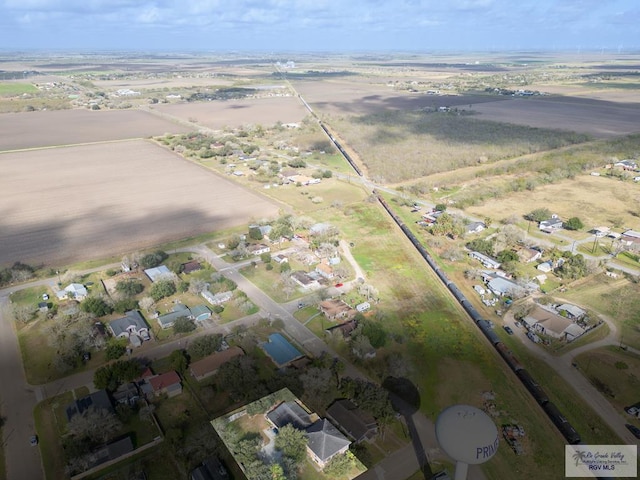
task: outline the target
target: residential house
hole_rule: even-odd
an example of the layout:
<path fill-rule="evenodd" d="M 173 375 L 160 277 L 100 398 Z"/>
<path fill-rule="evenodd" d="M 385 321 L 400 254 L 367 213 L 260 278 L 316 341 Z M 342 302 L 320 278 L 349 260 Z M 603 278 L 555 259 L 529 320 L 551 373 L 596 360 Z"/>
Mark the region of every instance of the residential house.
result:
<path fill-rule="evenodd" d="M 102 409 L 106 410 L 111 413 L 114 413 L 113 405 L 108 393 L 105 389 L 102 389 L 80 398 L 69 404 L 67 406 L 65 410 L 67 419 L 69 422 L 76 414 L 81 414 L 90 408 L 97 409 L 97 410 Z"/>
<path fill-rule="evenodd" d="M 620 239 L 630 245 L 634 243 L 640 243 L 640 232 L 639 232 L 632 230 L 626 230 L 626 231 L 622 233 Z"/>
<path fill-rule="evenodd" d="M 307 446 L 307 451 L 312 460 L 322 469 L 329 463 L 331 459 L 340 454 L 344 454 L 348 449 L 351 443 L 328 419 L 320 419 L 306 429 L 307 437 L 308 441 Z"/>
<path fill-rule="evenodd" d="M 235 357 L 244 355 L 244 351 L 239 347 L 235 346 L 219 352 L 216 352 L 190 364 L 189 371 L 194 378 L 199 381 L 210 376 L 215 374 L 222 365 Z"/>
<path fill-rule="evenodd" d="M 333 279 L 335 275 L 332 267 L 329 265 L 324 261 L 323 261 L 317 265 L 315 269 L 315 271 L 321 275 L 323 277 L 327 279 Z"/>
<path fill-rule="evenodd" d="M 88 467 L 92 468 L 112 460 L 115 460 L 129 453 L 134 451 L 133 443 L 131 438 L 128 434 L 126 437 L 117 440 L 97 449 L 89 454 L 88 459 Z"/>
<path fill-rule="evenodd" d="M 201 291 L 201 296 L 207 300 L 210 304 L 214 305 L 219 305 L 228 301 L 233 297 L 233 291 L 227 291 L 214 294 L 207 290 Z"/>
<path fill-rule="evenodd" d="M 216 457 L 210 457 L 203 461 L 202 464 L 195 469 L 190 474 L 190 480 L 230 480 L 229 474 L 220 460 Z"/>
<path fill-rule="evenodd" d="M 554 214 L 550 219 L 544 220 L 539 223 L 539 230 L 548 233 L 552 233 L 558 230 L 563 228 L 563 222 L 558 216 Z"/>
<path fill-rule="evenodd" d="M 614 163 L 614 165 L 612 166 L 628 171 L 633 171 L 637 170 L 638 167 L 637 162 L 631 159 L 627 159 Z"/>
<path fill-rule="evenodd" d="M 320 302 L 318 306 L 320 310 L 326 317 L 328 319 L 333 321 L 338 320 L 349 320 L 354 317 L 357 312 L 350 306 L 340 299 L 331 299 Z"/>
<path fill-rule="evenodd" d="M 291 274 L 290 278 L 305 290 L 315 288 L 319 288 L 320 284 L 313 278 L 303 271 L 296 271 Z"/>
<path fill-rule="evenodd" d="M 49 310 L 48 303 L 46 302 L 39 302 L 38 305 L 38 310 L 41 312 L 45 313 Z"/>
<path fill-rule="evenodd" d="M 482 231 L 486 228 L 486 226 L 483 222 L 477 221 L 469 223 L 466 227 L 466 233 L 469 234 L 478 233 Z"/>
<path fill-rule="evenodd" d="M 358 322 L 354 319 L 342 323 L 331 326 L 324 330 L 328 333 L 331 333 L 335 331 L 339 331 L 345 339 L 349 338 L 353 332 L 357 328 Z"/>
<path fill-rule="evenodd" d="M 88 296 L 88 292 L 85 286 L 79 283 L 71 283 L 62 290 L 57 292 L 57 297 L 61 300 L 67 298 L 74 299 L 78 301 L 82 301 Z"/>
<path fill-rule="evenodd" d="M 567 317 L 573 320 L 580 320 L 586 315 L 586 311 L 574 305 L 565 303 L 557 307 L 556 310 L 562 314 L 563 311 Z"/>
<path fill-rule="evenodd" d="M 583 328 L 577 325 L 571 320 L 544 309 L 536 305 L 532 311 L 523 319 L 523 323 L 531 330 L 559 339 L 564 339 L 571 341 L 586 332 Z"/>
<path fill-rule="evenodd" d="M 184 304 L 178 303 L 173 306 L 172 311 L 168 313 L 163 315 L 159 315 L 156 320 L 159 325 L 162 329 L 167 329 L 173 327 L 177 319 L 182 318 L 191 318 L 191 312 L 189 308 Z"/>
<path fill-rule="evenodd" d="M 297 401 L 287 401 L 279 404 L 274 408 L 267 412 L 266 419 L 278 429 L 287 425 L 291 425 L 298 430 L 304 430 L 319 418 L 318 416 L 309 412 Z"/>
<path fill-rule="evenodd" d="M 247 251 L 255 256 L 259 256 L 264 253 L 269 253 L 271 248 L 267 245 L 263 244 L 256 244 L 254 245 L 249 245 Z"/>
<path fill-rule="evenodd" d="M 195 271 L 198 271 L 202 269 L 202 265 L 197 261 L 192 261 L 181 264 L 180 269 L 181 272 L 185 274 L 189 274 Z"/>
<path fill-rule="evenodd" d="M 165 394 L 169 397 L 173 397 L 182 393 L 182 387 L 179 375 L 174 370 L 166 373 L 149 377 L 146 382 L 151 386 L 154 396 L 160 396 Z"/>
<path fill-rule="evenodd" d="M 119 338 L 127 338 L 135 343 L 139 336 L 149 338 L 149 328 L 141 314 L 138 310 L 125 312 L 125 316 L 114 320 L 110 321 L 108 327 L 114 337 Z"/>
<path fill-rule="evenodd" d="M 517 253 L 519 260 L 524 263 L 530 263 L 536 261 L 540 259 L 542 255 L 542 251 L 535 249 L 526 247 L 518 250 Z"/>
<path fill-rule="evenodd" d="M 504 277 L 495 275 L 488 280 L 487 286 L 492 293 L 497 296 L 510 296 L 521 297 L 526 294 L 528 290 L 535 290 L 540 289 L 538 285 L 531 283 L 527 284 L 526 288 Z"/>
<path fill-rule="evenodd" d="M 277 254 L 272 257 L 272 260 L 279 264 L 288 263 L 288 257 L 282 254 Z"/>
<path fill-rule="evenodd" d="M 540 263 L 536 268 L 541 271 L 545 273 L 548 273 L 552 271 L 553 269 L 552 262 L 550 261 L 545 261 L 547 262 Z"/>
<path fill-rule="evenodd" d="M 481 262 L 486 268 L 497 269 L 501 266 L 501 263 L 494 259 L 488 256 L 476 251 L 470 251 L 469 256 Z"/>
<path fill-rule="evenodd" d="M 191 316 L 196 322 L 200 322 L 211 318 L 212 313 L 210 309 L 205 305 L 198 305 L 191 308 Z"/>
<path fill-rule="evenodd" d="M 132 406 L 136 404 L 140 397 L 139 391 L 135 383 L 131 382 L 124 384 L 117 388 L 115 392 L 112 394 L 114 402 L 117 404 L 124 404 Z"/>
<path fill-rule="evenodd" d="M 596 237 L 601 238 L 607 236 L 611 231 L 609 227 L 603 226 L 599 226 L 601 227 L 596 227 L 591 230 L 591 233 L 594 233 Z"/>
<path fill-rule="evenodd" d="M 165 265 L 161 265 L 153 268 L 145 269 L 144 272 L 150 280 L 151 282 L 155 282 L 159 280 L 168 278 L 173 276 L 173 273 Z"/>
<path fill-rule="evenodd" d="M 357 443 L 363 440 L 371 440 L 376 436 L 378 426 L 374 417 L 370 414 L 364 412 L 357 407 L 354 403 L 347 399 L 341 399 L 335 401 L 327 410 L 327 417 L 343 432 L 355 442 Z"/>

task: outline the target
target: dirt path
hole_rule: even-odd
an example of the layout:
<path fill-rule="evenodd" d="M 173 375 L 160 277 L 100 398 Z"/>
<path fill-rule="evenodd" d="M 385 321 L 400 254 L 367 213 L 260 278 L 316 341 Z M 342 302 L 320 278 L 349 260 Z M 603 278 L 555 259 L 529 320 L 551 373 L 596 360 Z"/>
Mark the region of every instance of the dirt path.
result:
<path fill-rule="evenodd" d="M 363 271 L 351 253 L 349 244 L 344 240 L 340 240 L 340 245 L 342 249 L 343 254 L 354 270 L 356 275 L 356 279 L 359 278 L 366 280 L 366 277 Z"/>

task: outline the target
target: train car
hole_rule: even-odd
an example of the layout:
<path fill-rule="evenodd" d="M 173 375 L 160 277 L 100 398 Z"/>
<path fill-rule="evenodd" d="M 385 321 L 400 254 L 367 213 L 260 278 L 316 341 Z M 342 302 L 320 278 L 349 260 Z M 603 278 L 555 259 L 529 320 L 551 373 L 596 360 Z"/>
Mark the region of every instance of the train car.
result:
<path fill-rule="evenodd" d="M 496 346 L 495 345 L 500 342 L 500 338 L 498 336 L 488 324 L 487 320 L 480 320 L 477 324 L 482 332 L 492 345 Z"/>
<path fill-rule="evenodd" d="M 574 445 L 580 443 L 581 441 L 580 435 L 561 413 L 554 403 L 548 402 L 543 405 L 544 410 L 555 425 L 569 443 Z"/>
<path fill-rule="evenodd" d="M 542 388 L 533 378 L 526 369 L 523 369 L 516 371 L 516 374 L 524 385 L 534 398 L 541 406 L 549 402 L 549 398 Z"/>
<path fill-rule="evenodd" d="M 514 372 L 521 370 L 524 368 L 517 359 L 513 353 L 504 343 L 500 341 L 494 345 L 496 349 L 505 361 Z"/>

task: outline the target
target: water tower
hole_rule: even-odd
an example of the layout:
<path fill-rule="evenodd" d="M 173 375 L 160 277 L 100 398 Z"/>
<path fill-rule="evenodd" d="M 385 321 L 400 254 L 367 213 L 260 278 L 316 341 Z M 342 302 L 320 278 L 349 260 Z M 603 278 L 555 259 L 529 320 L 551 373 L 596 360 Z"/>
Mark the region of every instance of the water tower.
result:
<path fill-rule="evenodd" d="M 444 452 L 456 461 L 455 480 L 466 480 L 468 464 L 482 464 L 494 456 L 497 450 L 499 441 L 497 427 L 486 413 L 475 407 L 467 405 L 454 405 L 441 412 L 437 419 L 435 428 L 437 441 Z"/>

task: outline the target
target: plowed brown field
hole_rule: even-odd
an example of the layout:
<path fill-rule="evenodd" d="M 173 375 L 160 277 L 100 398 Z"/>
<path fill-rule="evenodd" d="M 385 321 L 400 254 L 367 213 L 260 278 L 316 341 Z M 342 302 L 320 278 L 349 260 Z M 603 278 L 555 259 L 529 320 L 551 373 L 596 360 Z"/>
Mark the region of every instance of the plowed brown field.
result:
<path fill-rule="evenodd" d="M 148 141 L 136 140 L 113 143 L 7 153 L 0 156 L 0 266 L 17 261 L 54 265 L 134 251 L 139 248 L 245 223 L 250 219 L 277 215 L 277 206 L 260 196 L 183 158 Z"/>
<path fill-rule="evenodd" d="M 94 111 L 79 109 L 76 110 L 46 111 L 0 114 L 0 151 L 63 145 L 98 142 L 157 136 L 167 133 L 186 133 L 192 129 L 139 110 Z"/>

